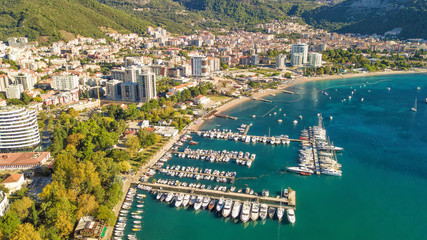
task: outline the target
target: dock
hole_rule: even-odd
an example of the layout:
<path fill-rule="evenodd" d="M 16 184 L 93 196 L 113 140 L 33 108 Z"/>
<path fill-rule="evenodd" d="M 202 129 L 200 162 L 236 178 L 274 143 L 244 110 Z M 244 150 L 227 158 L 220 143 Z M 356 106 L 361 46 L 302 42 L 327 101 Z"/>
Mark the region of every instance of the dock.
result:
<path fill-rule="evenodd" d="M 284 93 L 292 94 L 296 94 L 294 92 L 287 90 L 280 90 Z"/>
<path fill-rule="evenodd" d="M 239 118 L 235 117 L 223 114 L 215 114 L 214 116 L 216 117 L 229 119 L 236 120 Z"/>
<path fill-rule="evenodd" d="M 195 175 L 206 176 L 218 178 L 223 178 L 227 179 L 230 183 L 233 183 L 235 179 L 235 175 L 234 177 L 228 176 L 223 175 L 225 176 L 211 174 L 200 172 L 185 171 L 172 169 L 162 169 L 161 168 L 160 173 L 162 173 L 161 170 L 178 173 L 191 174 Z"/>
<path fill-rule="evenodd" d="M 252 100 L 259 101 L 267 102 L 272 103 L 272 100 L 262 99 L 264 98 L 258 98 L 252 97 Z"/>
<path fill-rule="evenodd" d="M 249 162 L 255 161 L 249 158 L 242 158 L 229 156 L 230 160 L 232 159 L 236 160 L 245 161 L 245 162 L 247 161 L 251 161 Z M 208 157 L 212 156 L 217 157 L 222 155 L 220 154 L 221 155 L 216 155 L 200 153 L 195 153 L 193 154 L 197 155 L 201 157 L 203 156 Z M 189 155 L 189 153 L 188 152 L 172 151 L 170 152 L 177 154 L 182 154 Z M 210 160 L 206 160 L 204 161 L 208 161 Z M 186 158 L 188 158 L 187 156 Z"/>
<path fill-rule="evenodd" d="M 232 140 L 234 136 L 238 136 L 240 138 L 244 137 L 244 138 L 248 137 L 262 139 L 260 138 L 265 138 L 269 141 L 273 139 L 273 138 L 278 139 L 284 139 L 282 138 L 277 136 L 275 137 L 261 136 L 253 135 L 241 134 L 230 132 L 225 132 L 227 133 L 221 132 L 223 134 L 227 134 L 232 137 L 230 138 L 225 138 L 227 139 L 222 138 L 220 139 L 228 140 Z M 289 141 L 294 142 L 310 142 L 310 140 L 296 139 L 287 138 Z M 202 136 L 203 136 L 204 133 L 210 133 L 210 131 L 191 131 L 193 132 Z M 249 130 L 248 127 L 247 130 Z M 247 132 L 246 130 L 245 133 Z"/>
<path fill-rule="evenodd" d="M 250 124 L 246 125 L 243 135 L 247 135 L 247 134 L 249 130 L 252 125 L 253 124 Z"/>
<path fill-rule="evenodd" d="M 180 193 L 180 192 L 188 194 L 201 195 L 208 196 L 212 199 L 219 199 L 222 197 L 235 199 L 243 201 L 256 201 L 260 203 L 264 203 L 272 207 L 281 207 L 285 209 L 291 208 L 295 210 L 295 191 L 289 191 L 287 198 L 278 198 L 274 197 L 258 196 L 244 193 L 230 192 L 225 192 L 216 190 L 208 189 L 202 189 L 194 188 L 179 186 L 171 186 L 166 184 L 152 183 L 145 182 L 140 185 L 151 187 L 153 191 L 169 192 L 176 193 Z"/>

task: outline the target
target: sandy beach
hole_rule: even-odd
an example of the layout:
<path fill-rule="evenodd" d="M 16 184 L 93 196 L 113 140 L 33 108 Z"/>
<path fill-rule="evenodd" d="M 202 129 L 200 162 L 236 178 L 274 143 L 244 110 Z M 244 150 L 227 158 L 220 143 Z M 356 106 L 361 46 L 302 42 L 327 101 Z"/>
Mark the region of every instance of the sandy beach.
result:
<path fill-rule="evenodd" d="M 362 77 L 378 76 L 383 75 L 408 74 L 415 73 L 427 73 L 427 69 L 415 69 L 417 70 L 405 71 L 384 71 L 380 72 L 358 73 L 352 73 L 336 75 L 326 75 L 314 77 L 301 77 L 293 79 L 285 84 L 278 86 L 278 89 L 263 89 L 253 94 L 252 97 L 257 98 L 261 98 L 270 95 L 272 95 L 283 92 L 283 90 L 295 85 L 308 82 L 328 80 L 353 78 Z M 220 113 L 237 106 L 247 101 L 251 101 L 251 98 L 242 96 L 242 97 L 232 100 L 216 108 L 217 113 Z M 203 117 L 192 124 L 188 128 L 196 131 L 204 124 L 205 118 Z"/>

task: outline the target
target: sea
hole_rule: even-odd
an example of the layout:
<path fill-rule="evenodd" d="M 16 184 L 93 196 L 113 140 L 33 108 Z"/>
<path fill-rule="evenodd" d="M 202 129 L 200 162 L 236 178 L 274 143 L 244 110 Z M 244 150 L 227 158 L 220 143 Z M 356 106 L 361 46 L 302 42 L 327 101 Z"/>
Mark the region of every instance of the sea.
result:
<path fill-rule="evenodd" d="M 299 143 L 287 145 L 273 146 L 260 143 L 246 143 L 227 140 L 205 139 L 193 134 L 193 140 L 198 141 L 199 145 L 189 147 L 194 149 L 237 150 L 258 154 L 250 168 L 230 163 L 212 163 L 199 160 L 172 158 L 168 165 L 192 166 L 238 172 L 234 185 L 237 189 L 249 187 L 259 193 L 264 189 L 269 190 L 274 197 L 287 187 L 296 191 L 296 222 L 293 226 L 284 221 L 271 220 L 243 223 L 220 217 L 207 210 L 196 212 L 191 208 L 175 208 L 163 202 L 158 202 L 150 193 L 138 190 L 148 196 L 144 199 L 142 231 L 132 232 L 132 223 L 135 219 L 130 218 L 124 235 L 136 233 L 138 239 L 163 240 L 179 240 L 198 239 L 202 240 L 273 239 L 427 239 L 427 103 L 427 74 L 406 74 L 319 81 L 299 84 L 288 89 L 296 94 L 281 93 L 274 96 L 265 97 L 273 102 L 248 101 L 224 113 L 239 118 L 236 120 L 215 118 L 205 122 L 201 129 L 230 129 L 234 131 L 242 124 L 252 124 L 248 134 L 264 136 L 288 135 L 292 138 L 299 138 L 301 130 L 318 124 L 318 113 L 322 114 L 328 137 L 337 146 L 343 147 L 344 151 L 336 156 L 342 165 L 343 177 L 319 175 L 303 176 L 285 171 L 287 167 L 297 166 Z M 229 187 L 233 185 L 208 181 L 200 181 L 207 185 L 223 185 Z M 156 174 L 154 178 L 171 179 L 167 175 Z M 175 178 L 181 181 L 195 182 L 191 179 Z M 417 112 L 411 111 L 417 100 Z M 134 211 L 138 202 L 134 201 Z"/>

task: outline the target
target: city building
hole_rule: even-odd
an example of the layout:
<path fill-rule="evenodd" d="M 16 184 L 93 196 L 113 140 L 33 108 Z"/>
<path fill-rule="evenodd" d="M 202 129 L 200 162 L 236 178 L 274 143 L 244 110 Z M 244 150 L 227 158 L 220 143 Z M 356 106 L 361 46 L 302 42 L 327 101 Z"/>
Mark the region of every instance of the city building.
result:
<path fill-rule="evenodd" d="M 71 90 L 75 89 L 79 87 L 79 80 L 78 76 L 74 75 L 56 75 L 52 77 L 53 81 L 53 89 L 61 91 L 67 90 Z"/>
<path fill-rule="evenodd" d="M 0 191 L 0 218 L 6 213 L 9 208 L 9 202 L 7 196 L 7 194 L 2 191 Z"/>
<path fill-rule="evenodd" d="M 279 54 L 276 58 L 276 68 L 282 69 L 286 67 L 286 55 L 283 54 Z"/>
<path fill-rule="evenodd" d="M 110 100 L 120 100 L 122 96 L 121 93 L 121 87 L 122 81 L 116 80 L 108 80 L 110 81 L 106 82 L 106 98 Z"/>
<path fill-rule="evenodd" d="M 250 61 L 250 65 L 254 65 L 255 66 L 259 65 L 259 56 L 256 54 L 255 54 L 251 56 Z"/>
<path fill-rule="evenodd" d="M 124 82 L 126 78 L 126 73 L 125 69 L 114 69 L 112 70 L 111 71 L 111 79 L 115 80 L 119 80 Z"/>
<path fill-rule="evenodd" d="M 139 98 L 141 102 L 148 102 L 152 99 L 153 99 L 157 98 L 156 85 L 156 74 L 150 71 L 151 70 L 147 70 L 145 71 L 141 71 L 139 75 L 138 74 L 139 92 Z"/>
<path fill-rule="evenodd" d="M 7 75 L 5 74 L 0 74 L 0 92 L 5 92 L 9 85 L 9 79 Z"/>
<path fill-rule="evenodd" d="M 36 113 L 34 110 L 28 110 L 24 107 L 12 106 L 5 107 L 0 107 L 0 152 L 7 152 L 22 151 L 32 149 L 40 144 L 40 137 Z"/>
<path fill-rule="evenodd" d="M 9 85 L 6 90 L 6 96 L 8 99 L 15 98 L 19 99 L 24 90 L 22 85 L 20 84 L 16 85 Z"/>
<path fill-rule="evenodd" d="M 129 82 L 125 82 L 120 85 L 121 89 L 121 96 L 123 101 L 130 101 L 134 102 L 138 101 L 139 98 L 138 93 L 138 83 Z"/>
<path fill-rule="evenodd" d="M 15 153 L 0 153 L 0 170 L 25 170 L 38 168 L 48 161 L 51 156 L 49 152 L 19 152 Z"/>
<path fill-rule="evenodd" d="M 10 174 L 8 177 L 1 182 L 8 190 L 9 188 L 9 193 L 12 193 L 17 191 L 21 188 L 25 181 L 24 175 L 22 174 Z"/>
<path fill-rule="evenodd" d="M 291 63 L 294 67 L 294 55 L 297 54 L 302 54 L 302 65 L 307 63 L 308 53 L 308 45 L 303 43 L 304 44 L 293 44 L 292 47 L 292 52 Z M 298 57 L 299 59 L 299 56 Z"/>
<path fill-rule="evenodd" d="M 208 76 L 208 60 L 206 57 L 202 56 L 195 56 L 191 58 L 192 70 L 192 75 L 195 77 L 204 77 Z"/>
<path fill-rule="evenodd" d="M 36 78 L 30 74 L 26 73 L 20 73 L 16 76 L 15 77 L 15 84 L 20 84 L 22 85 L 24 90 L 29 90 L 33 89 L 35 84 L 36 84 Z"/>
<path fill-rule="evenodd" d="M 304 57 L 303 53 L 293 53 L 292 56 L 291 61 L 291 65 L 293 66 L 300 67 L 304 65 Z"/>
<path fill-rule="evenodd" d="M 322 55 L 321 53 L 317 53 L 313 52 L 309 54 L 309 66 L 316 67 L 321 67 L 322 65 Z"/>

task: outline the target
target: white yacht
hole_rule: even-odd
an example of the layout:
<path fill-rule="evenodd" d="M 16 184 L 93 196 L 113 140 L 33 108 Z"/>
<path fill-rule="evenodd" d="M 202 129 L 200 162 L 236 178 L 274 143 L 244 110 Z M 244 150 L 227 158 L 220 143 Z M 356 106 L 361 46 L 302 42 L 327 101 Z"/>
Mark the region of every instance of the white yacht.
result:
<path fill-rule="evenodd" d="M 321 170 L 321 173 L 326 175 L 335 176 L 342 176 L 342 171 L 340 170 L 335 169 L 331 168 L 325 168 Z"/>
<path fill-rule="evenodd" d="M 261 204 L 260 211 L 259 215 L 260 215 L 261 220 L 262 220 L 266 219 L 268 210 L 268 206 L 265 204 Z"/>
<path fill-rule="evenodd" d="M 254 221 L 256 221 L 259 217 L 259 203 L 255 202 L 252 203 L 251 215 L 251 219 Z"/>
<path fill-rule="evenodd" d="M 245 223 L 249 220 L 250 216 L 250 212 L 251 208 L 249 202 L 244 202 L 242 208 L 240 216 L 241 221 L 244 223 Z"/>
<path fill-rule="evenodd" d="M 216 210 L 217 212 L 221 212 L 224 206 L 224 199 L 222 198 L 220 198 L 216 206 Z"/>
<path fill-rule="evenodd" d="M 231 216 L 232 214 L 232 217 L 236 219 L 239 215 L 240 214 L 241 206 L 242 205 L 240 201 L 235 201 L 233 205 L 232 211 Z"/>
<path fill-rule="evenodd" d="M 190 195 L 186 195 L 188 194 L 184 195 L 183 202 L 182 203 L 183 207 L 187 207 L 187 206 L 189 203 L 190 199 Z"/>
<path fill-rule="evenodd" d="M 179 193 L 175 201 L 175 207 L 180 207 L 182 205 L 183 201 L 184 195 L 183 193 Z"/>
<path fill-rule="evenodd" d="M 166 199 L 165 200 L 166 202 L 170 202 L 172 199 L 174 195 L 173 193 L 168 193 Z"/>
<path fill-rule="evenodd" d="M 310 169 L 306 167 L 288 167 L 287 170 L 292 172 L 299 173 L 303 173 L 312 174 L 314 173 L 313 170 Z"/>
<path fill-rule="evenodd" d="M 284 213 L 284 209 L 282 207 L 278 207 L 280 208 L 277 208 L 276 215 L 277 213 L 278 220 L 281 221 L 283 217 Z"/>
<path fill-rule="evenodd" d="M 225 199 L 224 209 L 223 207 L 222 213 L 223 217 L 228 217 L 230 214 L 232 209 L 232 205 L 233 203 L 231 199 L 227 199 L 226 201 Z"/>
<path fill-rule="evenodd" d="M 208 197 L 204 197 L 202 203 L 202 208 L 205 209 L 206 209 L 209 204 L 210 200 L 210 198 Z"/>
<path fill-rule="evenodd" d="M 287 218 L 288 221 L 292 224 L 296 223 L 295 222 L 295 214 L 293 209 L 291 208 L 290 208 L 286 210 Z"/>
<path fill-rule="evenodd" d="M 193 206 L 194 206 L 194 208 L 196 211 L 200 209 L 202 205 L 203 198 L 202 196 L 198 196 Z"/>

